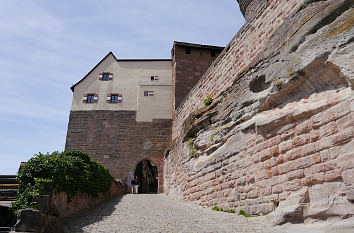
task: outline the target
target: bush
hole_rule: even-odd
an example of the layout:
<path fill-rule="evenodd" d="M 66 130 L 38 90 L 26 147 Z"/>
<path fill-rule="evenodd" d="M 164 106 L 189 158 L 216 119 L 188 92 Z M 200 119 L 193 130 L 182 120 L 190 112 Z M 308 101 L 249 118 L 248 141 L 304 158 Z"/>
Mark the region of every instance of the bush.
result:
<path fill-rule="evenodd" d="M 203 102 L 205 106 L 207 106 L 211 105 L 213 100 L 211 96 L 209 94 L 206 99 L 203 99 Z"/>
<path fill-rule="evenodd" d="M 188 138 L 187 141 L 187 142 L 189 149 L 189 156 L 190 158 L 194 158 L 197 154 L 197 151 L 195 147 L 194 146 L 194 140 L 196 139 L 192 138 Z"/>
<path fill-rule="evenodd" d="M 61 153 L 55 152 L 54 153 L 45 155 L 40 153 L 28 161 L 24 167 L 19 172 L 17 178 L 19 183 L 19 187 L 16 201 L 12 203 L 11 209 L 17 215 L 18 210 L 26 208 L 36 208 L 35 203 L 33 203 L 33 197 L 37 195 L 44 194 L 46 184 L 53 183 L 53 185 L 56 190 L 68 193 L 70 200 L 70 195 L 74 195 L 78 192 L 85 193 L 91 196 L 98 196 L 98 194 L 109 190 L 113 179 L 108 170 L 95 160 L 89 157 L 87 153 L 76 151 L 66 151 Z"/>

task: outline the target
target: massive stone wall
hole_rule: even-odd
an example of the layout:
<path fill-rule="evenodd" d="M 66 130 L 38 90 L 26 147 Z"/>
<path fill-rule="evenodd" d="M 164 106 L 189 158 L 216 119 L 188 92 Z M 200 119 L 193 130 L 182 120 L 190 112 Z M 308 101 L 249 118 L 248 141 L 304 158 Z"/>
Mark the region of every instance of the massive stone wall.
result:
<path fill-rule="evenodd" d="M 300 8 L 305 0 L 291 0 L 287 1 L 279 0 L 272 0 L 267 3 L 264 8 L 260 11 L 259 15 L 254 17 L 250 22 L 244 25 L 219 56 L 208 70 L 175 111 L 175 117 L 173 123 L 172 138 L 174 139 L 179 136 L 179 133 L 183 126 L 183 123 L 189 113 L 203 106 L 202 98 L 204 100 L 208 94 L 215 98 L 228 88 L 237 77 L 247 70 L 249 66 L 257 60 L 267 44 L 268 40 L 272 37 L 277 28 L 281 26 L 285 18 L 287 18 L 291 12 L 293 12 Z"/>
<path fill-rule="evenodd" d="M 229 48 L 209 70 L 176 113 L 176 121 L 173 126 L 174 141 L 166 155 L 164 173 L 164 192 L 172 197 L 197 203 L 204 206 L 218 205 L 224 208 L 242 209 L 254 214 L 264 214 L 272 211 L 292 194 L 301 193 L 303 202 L 296 211 L 297 216 L 307 217 L 348 216 L 354 214 L 354 150 L 354 68 L 354 13 L 352 0 L 327 0 L 325 1 L 269 1 L 260 15 L 244 26 L 232 41 Z M 200 101 L 201 96 L 212 93 L 214 97 L 213 105 L 203 108 Z"/>
<path fill-rule="evenodd" d="M 174 42 L 172 53 L 172 77 L 174 85 L 174 109 L 178 107 L 183 100 L 213 62 L 223 49 L 223 47 L 200 45 L 193 44 L 180 42 Z"/>
<path fill-rule="evenodd" d="M 134 172 L 138 163 L 145 159 L 151 161 L 158 169 L 159 174 L 158 179 L 159 184 L 158 191 L 162 193 L 163 183 L 163 153 L 170 139 L 171 131 L 171 120 L 160 119 L 156 119 L 151 122 L 136 122 L 136 111 L 71 111 L 70 114 L 65 150 L 80 150 L 86 152 L 91 156 L 103 164 L 115 178 L 124 182 L 128 171 Z"/>

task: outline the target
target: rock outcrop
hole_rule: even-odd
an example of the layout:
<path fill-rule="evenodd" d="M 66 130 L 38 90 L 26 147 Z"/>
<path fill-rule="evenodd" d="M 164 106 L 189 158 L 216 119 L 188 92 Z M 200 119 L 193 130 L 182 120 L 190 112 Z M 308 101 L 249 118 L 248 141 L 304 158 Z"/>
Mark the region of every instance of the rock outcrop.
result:
<path fill-rule="evenodd" d="M 175 121 L 173 132 L 182 132 L 175 140 L 165 158 L 164 176 L 166 193 L 177 198 L 207 206 L 217 205 L 227 209 L 242 209 L 251 214 L 267 214 L 278 208 L 283 216 L 274 222 L 283 223 L 292 219 L 301 220 L 305 218 L 326 218 L 330 216 L 348 217 L 354 215 L 354 91 L 354 12 L 352 0 L 333 0 L 313 1 L 304 1 L 287 16 L 279 27 L 275 28 L 263 49 L 257 53 L 240 75 L 234 77 L 233 84 L 214 98 L 212 105 L 192 112 L 186 119 L 182 130 Z M 215 67 L 211 67 L 208 75 L 215 70 L 228 70 L 237 69 L 237 64 L 220 62 Z M 301 199 L 296 200 L 299 206 L 287 204 L 299 192 L 304 192 Z M 270 14 L 271 8 L 266 7 L 259 10 L 257 14 Z M 236 48 L 225 52 L 224 58 L 235 54 Z M 186 110 L 181 106 L 175 113 L 183 114 Z M 255 19 L 248 22 L 244 27 L 250 27 L 255 23 Z M 191 157 L 190 149 L 196 150 Z M 183 119 L 177 115 L 175 119 Z"/>

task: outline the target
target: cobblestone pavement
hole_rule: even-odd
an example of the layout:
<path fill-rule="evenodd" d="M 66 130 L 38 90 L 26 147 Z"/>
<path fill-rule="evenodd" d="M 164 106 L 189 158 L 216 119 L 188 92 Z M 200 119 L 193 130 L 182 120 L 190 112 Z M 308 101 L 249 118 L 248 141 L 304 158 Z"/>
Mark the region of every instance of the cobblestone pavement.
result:
<path fill-rule="evenodd" d="M 139 194 L 137 195 L 130 194 L 118 197 L 73 217 L 66 221 L 66 225 L 71 232 L 103 232 L 107 233 L 122 232 L 186 232 L 190 233 L 195 232 L 242 232 L 240 233 L 250 232 L 254 233 L 263 232 L 271 233 L 280 231 L 269 226 L 263 217 L 247 218 L 234 214 L 219 212 L 193 205 L 173 200 L 164 195 L 148 194 Z"/>

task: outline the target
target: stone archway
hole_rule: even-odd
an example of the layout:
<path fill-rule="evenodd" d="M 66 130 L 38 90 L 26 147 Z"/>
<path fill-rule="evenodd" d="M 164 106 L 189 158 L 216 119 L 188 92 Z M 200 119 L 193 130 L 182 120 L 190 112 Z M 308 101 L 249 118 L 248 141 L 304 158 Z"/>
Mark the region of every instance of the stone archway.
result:
<path fill-rule="evenodd" d="M 149 160 L 142 160 L 137 164 L 134 175 L 136 176 L 139 182 L 139 189 L 138 193 L 157 193 L 158 191 L 158 170 L 156 166 L 153 166 Z"/>

